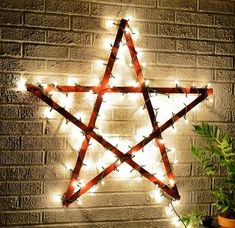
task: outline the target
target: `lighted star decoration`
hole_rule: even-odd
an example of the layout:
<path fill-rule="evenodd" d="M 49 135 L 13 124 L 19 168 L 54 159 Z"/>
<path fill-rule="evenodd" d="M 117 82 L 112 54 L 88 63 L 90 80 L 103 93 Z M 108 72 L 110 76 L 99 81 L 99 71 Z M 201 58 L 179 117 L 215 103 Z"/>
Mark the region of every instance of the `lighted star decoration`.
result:
<path fill-rule="evenodd" d="M 139 62 L 132 38 L 132 31 L 126 19 L 121 19 L 116 37 L 111 49 L 111 53 L 101 82 L 99 86 L 85 86 L 75 85 L 71 86 L 65 85 L 49 85 L 45 86 L 41 85 L 27 84 L 27 90 L 31 92 L 42 100 L 59 113 L 66 119 L 82 130 L 84 136 L 74 169 L 73 169 L 69 185 L 67 191 L 64 195 L 63 200 L 63 205 L 68 206 L 93 187 L 100 182 L 108 175 L 117 169 L 124 162 L 131 166 L 135 170 L 139 172 L 141 176 L 145 177 L 151 182 L 158 187 L 167 195 L 176 200 L 180 199 L 176 183 L 168 157 L 165 145 L 162 140 L 162 134 L 165 130 L 174 125 L 174 123 L 182 117 L 186 117 L 186 113 L 214 92 L 211 88 L 195 88 L 194 86 L 189 88 L 182 88 L 177 85 L 173 88 L 165 87 L 149 87 L 144 79 L 141 66 Z M 103 100 L 104 93 L 139 93 L 143 94 L 145 105 L 149 115 L 152 127 L 152 132 L 146 137 L 135 145 L 130 148 L 128 152 L 124 153 L 119 149 L 100 135 L 94 131 L 96 122 Z M 90 139 L 95 140 L 105 148 L 116 156 L 117 160 L 105 168 L 97 175 L 85 184 L 77 188 L 81 168 L 89 146 Z M 90 117 L 88 124 L 84 124 L 81 119 L 77 118 L 68 111 L 53 100 L 48 92 L 55 91 L 65 93 L 83 93 L 92 92 L 97 95 L 93 110 Z M 194 100 L 177 113 L 160 126 L 157 122 L 155 112 L 150 97 L 152 93 L 157 94 L 182 94 L 186 95 L 191 94 L 199 95 Z M 137 78 L 138 85 L 126 87 L 113 87 L 109 86 L 109 81 L 112 75 L 112 71 L 114 64 L 117 59 L 117 55 L 123 34 L 126 40 L 126 44 L 129 50 L 134 68 Z M 133 160 L 133 155 L 153 140 L 155 141 L 155 146 L 159 149 L 169 182 L 168 184 L 164 183 L 153 174 L 149 172 Z"/>

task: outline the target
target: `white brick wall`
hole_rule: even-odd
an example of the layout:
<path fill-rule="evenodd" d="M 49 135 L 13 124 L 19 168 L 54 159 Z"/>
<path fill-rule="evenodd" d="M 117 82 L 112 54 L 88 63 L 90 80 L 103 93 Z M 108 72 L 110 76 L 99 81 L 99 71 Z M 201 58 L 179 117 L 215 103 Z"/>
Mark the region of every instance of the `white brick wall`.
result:
<path fill-rule="evenodd" d="M 30 94 L 23 94 L 13 89 L 22 75 L 32 81 L 39 76 L 46 82 L 58 80 L 63 84 L 67 82 L 68 75 L 75 75 L 81 84 L 101 76 L 105 68 L 97 69 L 95 65 L 98 59 L 108 61 L 109 51 L 103 48 L 104 38 L 109 37 L 113 38 L 116 34 L 116 28 L 106 29 L 105 24 L 107 19 L 112 18 L 118 22 L 123 16 L 132 15 L 131 26 L 138 28 L 141 37 L 134 44 L 143 50 L 143 58 L 146 65 L 143 72 L 153 85 L 174 86 L 174 80 L 178 79 L 181 85 L 190 85 L 194 82 L 199 87 L 211 82 L 214 89 L 213 103 L 206 103 L 197 111 L 193 111 L 188 115 L 190 122 L 188 126 L 180 126 L 176 137 L 166 133 L 166 140 L 176 148 L 177 164 L 174 171 L 182 199 L 180 205 L 177 209 L 180 213 L 198 210 L 206 214 L 213 214 L 212 204 L 213 198 L 208 190 L 216 183 L 220 183 L 220 177 L 224 173 L 218 173 L 215 179 L 211 180 L 204 176 L 190 153 L 190 144 L 199 142 L 191 130 L 192 123 L 203 121 L 215 123 L 235 136 L 235 114 L 234 33 L 234 1 L 230 0 L 217 1 L 213 0 L 142 0 L 134 1 L 114 0 L 110 1 L 98 0 L 34 0 L 0 0 L 0 69 L 0 226 L 35 227 L 124 228 L 149 227 L 165 228 L 172 227 L 170 218 L 163 213 L 167 200 L 157 204 L 149 195 L 155 186 L 144 179 L 140 182 L 130 179 L 124 181 L 119 179 L 113 174 L 107 177 L 104 185 L 99 187 L 97 193 L 82 196 L 82 206 L 73 205 L 69 208 L 63 208 L 60 203 L 54 203 L 51 197 L 53 192 L 64 193 L 70 176 L 60 164 L 70 157 L 75 161 L 76 155 L 68 140 L 68 135 L 57 129 L 61 122 L 60 117 L 48 122 L 43 116 L 44 104 Z M 107 122 L 102 121 L 103 130 L 112 136 L 120 133 L 130 140 L 139 126 L 138 117 L 134 116 L 136 105 L 130 106 L 128 101 L 114 106 L 106 112 Z M 90 108 L 79 95 L 75 105 L 88 113 Z M 129 75 L 119 75 L 124 79 Z"/>

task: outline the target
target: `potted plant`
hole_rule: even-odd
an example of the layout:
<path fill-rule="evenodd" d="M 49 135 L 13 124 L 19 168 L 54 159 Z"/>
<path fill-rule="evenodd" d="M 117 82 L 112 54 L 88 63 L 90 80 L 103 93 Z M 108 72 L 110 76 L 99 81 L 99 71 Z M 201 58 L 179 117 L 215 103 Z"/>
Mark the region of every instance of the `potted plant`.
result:
<path fill-rule="evenodd" d="M 218 222 L 222 228 L 235 228 L 235 141 L 226 133 L 222 133 L 220 129 L 216 126 L 210 125 L 206 123 L 203 123 L 199 125 L 194 125 L 194 131 L 201 137 L 205 140 L 204 146 L 200 147 L 192 146 L 191 150 L 193 154 L 201 165 L 207 176 L 214 176 L 219 168 L 223 169 L 225 172 L 225 176 L 223 180 L 223 187 L 221 188 L 215 185 L 215 190 L 212 190 L 216 200 L 215 205 L 219 214 L 218 217 Z"/>

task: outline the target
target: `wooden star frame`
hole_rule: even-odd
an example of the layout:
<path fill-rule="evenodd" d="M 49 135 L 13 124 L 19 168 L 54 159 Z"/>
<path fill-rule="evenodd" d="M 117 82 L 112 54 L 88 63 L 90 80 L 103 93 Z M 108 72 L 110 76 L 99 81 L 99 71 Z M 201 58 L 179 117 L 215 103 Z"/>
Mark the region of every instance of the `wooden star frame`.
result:
<path fill-rule="evenodd" d="M 117 169 L 118 166 L 125 162 L 130 165 L 133 169 L 137 170 L 140 174 L 156 185 L 166 194 L 176 200 L 180 199 L 180 198 L 165 146 L 162 142 L 162 132 L 174 124 L 179 119 L 186 116 L 187 111 L 188 112 L 207 97 L 213 93 L 213 90 L 209 88 L 197 88 L 193 87 L 189 88 L 182 88 L 178 86 L 172 88 L 164 87 L 148 87 L 145 83 L 140 63 L 139 63 L 137 55 L 131 35 L 132 32 L 126 19 L 121 19 L 118 30 L 104 74 L 103 78 L 99 86 L 84 86 L 76 85 L 72 86 L 60 85 L 51 85 L 44 87 L 40 85 L 27 84 L 27 90 L 31 92 L 38 97 L 63 116 L 68 121 L 69 121 L 82 130 L 84 134 L 84 138 L 81 144 L 81 148 L 74 169 L 73 169 L 69 185 L 67 191 L 64 196 L 63 202 L 64 206 L 68 206 L 76 200 L 112 172 Z M 142 93 L 151 122 L 153 130 L 151 134 L 132 147 L 127 153 L 124 153 L 101 136 L 94 131 L 95 125 L 101 105 L 103 101 L 103 95 L 106 93 Z M 98 142 L 105 148 L 116 155 L 119 160 L 110 165 L 88 182 L 77 190 L 75 190 L 76 185 L 80 172 L 89 144 L 91 137 Z M 94 106 L 88 125 L 84 124 L 84 123 L 62 107 L 47 94 L 52 91 L 56 91 L 65 93 L 76 92 L 92 92 L 98 95 L 97 96 Z M 175 114 L 163 124 L 160 126 L 158 125 L 150 97 L 150 93 L 175 94 L 179 93 L 186 94 L 194 94 L 199 95 L 190 104 L 186 105 L 182 110 Z M 109 87 L 109 82 L 114 64 L 117 58 L 118 49 L 123 36 L 124 34 L 126 41 L 132 60 L 137 79 L 139 85 L 135 87 Z M 159 148 L 168 179 L 169 179 L 169 184 L 165 184 L 138 164 L 132 159 L 134 153 L 140 150 L 154 139 Z"/>

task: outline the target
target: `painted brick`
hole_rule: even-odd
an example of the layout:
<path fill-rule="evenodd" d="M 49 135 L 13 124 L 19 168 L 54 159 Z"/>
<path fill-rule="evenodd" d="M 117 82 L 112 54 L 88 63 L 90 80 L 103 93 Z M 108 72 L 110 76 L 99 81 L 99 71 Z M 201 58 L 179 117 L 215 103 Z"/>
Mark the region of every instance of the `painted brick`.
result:
<path fill-rule="evenodd" d="M 199 37 L 200 39 L 215 40 L 221 40 L 219 41 L 226 40 L 232 40 L 234 39 L 234 35 L 233 30 L 229 29 L 211 28 L 210 28 L 203 27 L 199 28 Z"/>
<path fill-rule="evenodd" d="M 25 15 L 25 24 L 31 26 L 39 27 L 52 28 L 61 28 L 68 29 L 69 27 L 69 17 L 67 16 L 54 15 L 29 13 Z"/>
<path fill-rule="evenodd" d="M 73 17 L 73 28 L 74 30 L 89 31 L 103 31 L 103 32 L 107 30 L 105 26 L 104 20 L 97 18 L 91 18 L 91 21 L 90 19 L 88 24 L 87 19 L 87 17 L 83 17 L 79 16 L 81 17 Z"/>
<path fill-rule="evenodd" d="M 51 0 L 46 2 L 46 11 L 51 12 L 64 13 L 75 14 L 84 15 L 88 15 L 89 13 L 89 3 L 84 1 L 63 0 Z"/>
<path fill-rule="evenodd" d="M 133 208 L 132 211 L 132 217 L 135 218 L 142 219 L 146 219 L 161 218 L 163 215 L 163 208 L 160 206 L 156 206 L 152 207 L 148 206 L 149 207 L 143 207 Z"/>
<path fill-rule="evenodd" d="M 110 194 L 110 200 L 109 205 L 112 206 L 127 206 L 127 205 L 131 206 L 135 206 L 139 205 L 140 206 L 147 205 L 151 204 L 151 199 L 150 194 L 137 193 L 117 194 L 119 193 L 114 194 L 116 193 L 112 194 Z"/>
<path fill-rule="evenodd" d="M 212 112 L 211 110 L 204 110 L 196 113 L 196 120 L 200 122 L 204 121 L 205 122 L 227 122 L 231 121 L 231 111 L 229 110 L 222 110 L 220 109 Z"/>
<path fill-rule="evenodd" d="M 234 11 L 234 3 L 231 1 L 216 1 L 210 0 L 206 1 L 200 0 L 199 3 L 199 10 L 203 11 L 212 12 L 222 12 L 232 14 Z"/>
<path fill-rule="evenodd" d="M 174 51 L 176 48 L 176 41 L 173 39 L 165 38 L 147 37 L 144 36 L 140 38 L 136 43 L 137 46 L 142 48 L 145 49 L 152 49 L 164 51 L 168 51 L 166 50 L 171 51 L 169 50 Z"/>
<path fill-rule="evenodd" d="M 233 43 L 226 43 L 222 42 L 224 43 L 216 43 L 216 49 L 215 47 L 216 53 L 221 54 L 225 54 L 234 55 L 235 53 L 235 44 Z"/>
<path fill-rule="evenodd" d="M 157 33 L 157 27 L 155 23 L 147 22 L 136 22 L 135 24 L 137 29 L 140 33 L 141 35 L 139 36 L 142 37 L 141 34 L 156 35 Z"/>
<path fill-rule="evenodd" d="M 17 59 L 3 59 L 2 62 L 2 67 L 3 71 L 8 72 L 12 72 L 27 71 L 40 72 L 44 71 L 45 67 L 45 62 L 42 60 L 35 60 Z"/>
<path fill-rule="evenodd" d="M 59 149 L 65 149 L 66 147 L 66 139 L 63 137 L 34 137 L 28 136 L 26 137 L 22 137 L 22 149 Z"/>
<path fill-rule="evenodd" d="M 29 0 L 22 1 L 20 0 L 2 0 L 0 4 L 0 8 L 11 9 L 28 10 L 43 11 L 44 9 L 44 1 L 42 0 L 33 1 Z"/>
<path fill-rule="evenodd" d="M 16 137 L 12 136 L 0 136 L 0 149 L 5 150 L 12 150 L 10 149 L 14 150 L 19 149 L 20 145 L 20 138 L 15 136 Z"/>
<path fill-rule="evenodd" d="M 177 177 L 185 177 L 190 176 L 191 172 L 191 168 L 189 164 L 182 164 L 178 163 L 173 166 L 174 175 Z"/>
<path fill-rule="evenodd" d="M 218 97 L 222 97 L 223 95 L 223 97 L 228 96 L 233 94 L 233 85 L 228 83 L 222 83 L 224 84 L 217 83 L 213 83 L 214 95 Z"/>
<path fill-rule="evenodd" d="M 17 119 L 19 115 L 19 113 L 18 106 L 6 105 L 0 105 L 0 119 L 2 120 L 13 119 Z"/>
<path fill-rule="evenodd" d="M 0 24 L 15 25 L 22 25 L 23 14 L 21 12 L 9 11 L 5 11 L 1 10 L 0 13 Z"/>
<path fill-rule="evenodd" d="M 108 58 L 110 53 L 109 50 L 99 49 L 98 47 L 97 49 L 86 47 L 88 48 L 82 47 L 71 47 L 70 50 L 70 58 L 76 60 L 93 60 L 106 59 Z"/>
<path fill-rule="evenodd" d="M 78 61 L 48 61 L 46 66 L 46 70 L 51 72 L 62 73 L 77 74 L 81 74 L 86 75 L 90 74 L 91 70 L 91 68 L 90 63 L 86 62 Z"/>
<path fill-rule="evenodd" d="M 10 28 L 5 27 L 7 28 L 2 28 L 2 39 L 5 40 L 15 40 L 26 41 L 30 41 L 45 42 L 45 31 L 36 29 L 24 28 L 14 28 L 8 27 Z"/>
<path fill-rule="evenodd" d="M 178 183 L 179 189 L 186 190 L 197 190 L 208 189 L 210 187 L 211 183 L 210 179 L 206 178 L 193 178 L 189 177 L 191 178 L 176 178 L 178 179 Z"/>
<path fill-rule="evenodd" d="M 67 210 L 63 210 L 45 211 L 43 214 L 43 222 L 46 223 L 50 224 L 53 223 L 77 222 L 85 222 L 89 217 L 89 210 L 82 209 L 78 208 L 80 209 Z"/>
<path fill-rule="evenodd" d="M 0 164 L 5 165 L 3 164 L 12 165 L 20 165 L 38 164 L 42 164 L 43 162 L 43 152 L 41 151 L 32 152 L 24 151 L 10 152 L 12 151 L 5 151 L 7 152 L 2 152 L 2 159 L 0 162 Z"/>
<path fill-rule="evenodd" d="M 33 102 L 33 98 L 32 100 L 33 95 L 28 93 L 26 95 L 26 93 L 22 95 L 22 92 L 18 91 L 10 90 L 0 90 L 0 96 L 1 94 L 0 101 L 2 103 L 15 103 L 19 102 L 24 103 L 31 102 L 29 101 Z"/>
<path fill-rule="evenodd" d="M 21 77 L 21 75 L 16 73 L 10 74 L 12 73 L 6 73 L 0 72 L 0 76 L 1 78 L 0 83 L 0 87 L 11 88 L 16 87 L 17 83 L 18 82 L 20 77 Z"/>
<path fill-rule="evenodd" d="M 24 52 L 25 56 L 30 57 L 46 58 L 53 58 L 64 59 L 68 58 L 68 48 L 66 47 L 47 45 L 40 45 L 26 44 L 24 48 L 25 48 Z"/>
<path fill-rule="evenodd" d="M 212 54 L 214 50 L 214 43 L 212 42 L 203 41 L 189 40 L 178 40 L 177 43 L 177 50 L 180 51 L 184 52 L 201 53 L 208 53 Z"/>
<path fill-rule="evenodd" d="M 43 133 L 43 123 L 41 122 L 26 122 L 0 121 L 0 134 L 2 134 L 9 135 L 7 134 L 14 135 L 23 134 L 38 135 Z"/>
<path fill-rule="evenodd" d="M 159 5 L 160 7 L 171 8 L 177 9 L 181 9 L 196 10 L 197 5 L 196 0 L 188 0 L 190 1 L 178 0 L 170 1 L 170 2 L 166 0 L 160 0 Z"/>
<path fill-rule="evenodd" d="M 151 227 L 159 227 L 164 228 L 169 227 L 165 225 L 169 224 L 165 221 L 124 221 L 122 222 L 112 222 L 109 227 L 112 228 L 124 228 L 122 227 L 129 228 L 133 228 L 140 227 L 144 228 Z"/>
<path fill-rule="evenodd" d="M 30 180 L 32 181 L 21 181 L 20 184 L 20 193 L 23 195 L 38 195 L 42 193 L 43 186 L 41 181 L 34 181 Z M 16 182 L 17 185 L 20 182 Z"/>
<path fill-rule="evenodd" d="M 39 107 L 34 104 L 36 103 L 38 102 L 36 101 L 40 101 L 35 99 L 33 101 L 34 105 L 33 103 L 33 105 L 23 106 L 23 105 L 19 107 L 19 115 L 21 120 L 30 120 L 42 117 L 40 111 Z"/>
<path fill-rule="evenodd" d="M 228 82 L 235 82 L 235 72 L 232 70 L 216 70 L 216 79 L 217 81 Z"/>
<path fill-rule="evenodd" d="M 223 26 L 234 27 L 235 21 L 234 16 L 226 15 L 221 15 L 217 14 L 219 15 L 215 15 L 215 25 L 219 26 Z"/>
<path fill-rule="evenodd" d="M 15 56 L 20 57 L 21 55 L 21 44 L 13 43 L 1 42 L 0 45 L 0 56 Z"/>
<path fill-rule="evenodd" d="M 189 38 L 196 38 L 196 27 L 190 26 L 179 25 L 167 24 L 160 24 L 159 27 L 159 35 L 164 36 L 176 37 Z"/>
<path fill-rule="evenodd" d="M 91 3 L 91 15 L 94 16 L 102 16 L 116 18 L 121 18 L 126 16 L 127 15 L 133 15 L 134 8 L 126 8 L 125 11 L 126 12 L 122 11 L 122 6 L 115 5 L 111 5 L 105 4 L 107 5 L 101 4 Z"/>
<path fill-rule="evenodd" d="M 184 24 L 201 25 L 212 25 L 213 23 L 213 15 L 211 14 L 201 14 L 197 13 L 183 12 L 177 12 L 176 15 L 176 22 L 182 23 Z"/>
<path fill-rule="evenodd" d="M 16 209 L 17 205 L 17 198 L 15 197 L 0 197 L 0 211 L 3 210 L 9 210 Z"/>
<path fill-rule="evenodd" d="M 153 21 L 169 22 L 173 22 L 174 20 L 174 13 L 173 11 L 165 10 L 148 9 L 144 8 L 136 8 L 135 11 L 135 15 L 136 19 L 146 20 Z"/>
<path fill-rule="evenodd" d="M 233 110 L 234 108 L 235 97 L 233 95 L 229 96 L 227 94 L 226 99 L 225 101 L 224 97 L 218 97 L 215 102 L 216 102 L 217 107 L 219 107 L 224 110 Z"/>
<path fill-rule="evenodd" d="M 79 45 L 90 46 L 91 44 L 91 40 L 92 38 L 90 33 L 86 33 L 82 32 L 83 33 L 73 32 L 74 33 L 70 32 L 52 31 L 49 31 L 48 34 L 48 42 L 51 43 L 63 44 L 72 45 Z"/>
<path fill-rule="evenodd" d="M 199 66 L 217 68 L 233 68 L 233 59 L 232 57 L 218 56 L 198 56 L 198 64 Z"/>
<path fill-rule="evenodd" d="M 39 223 L 40 221 L 41 214 L 38 212 L 14 212 L 10 213 L 6 213 L 7 223 L 8 225 L 25 224 L 30 224 Z"/>
<path fill-rule="evenodd" d="M 182 54 L 163 53 L 162 53 L 159 53 L 157 57 L 158 57 L 158 60 L 157 60 L 159 64 L 168 65 L 173 65 L 190 66 L 195 66 L 195 62 L 196 58 L 194 55 Z"/>
<path fill-rule="evenodd" d="M 89 215 L 90 220 L 93 221 L 109 221 L 118 220 L 120 221 L 129 219 L 131 215 L 132 210 L 129 208 L 124 208 L 126 209 L 120 208 L 109 208 L 108 210 L 106 209 L 101 208 L 99 209 L 94 209 L 90 210 Z"/>

